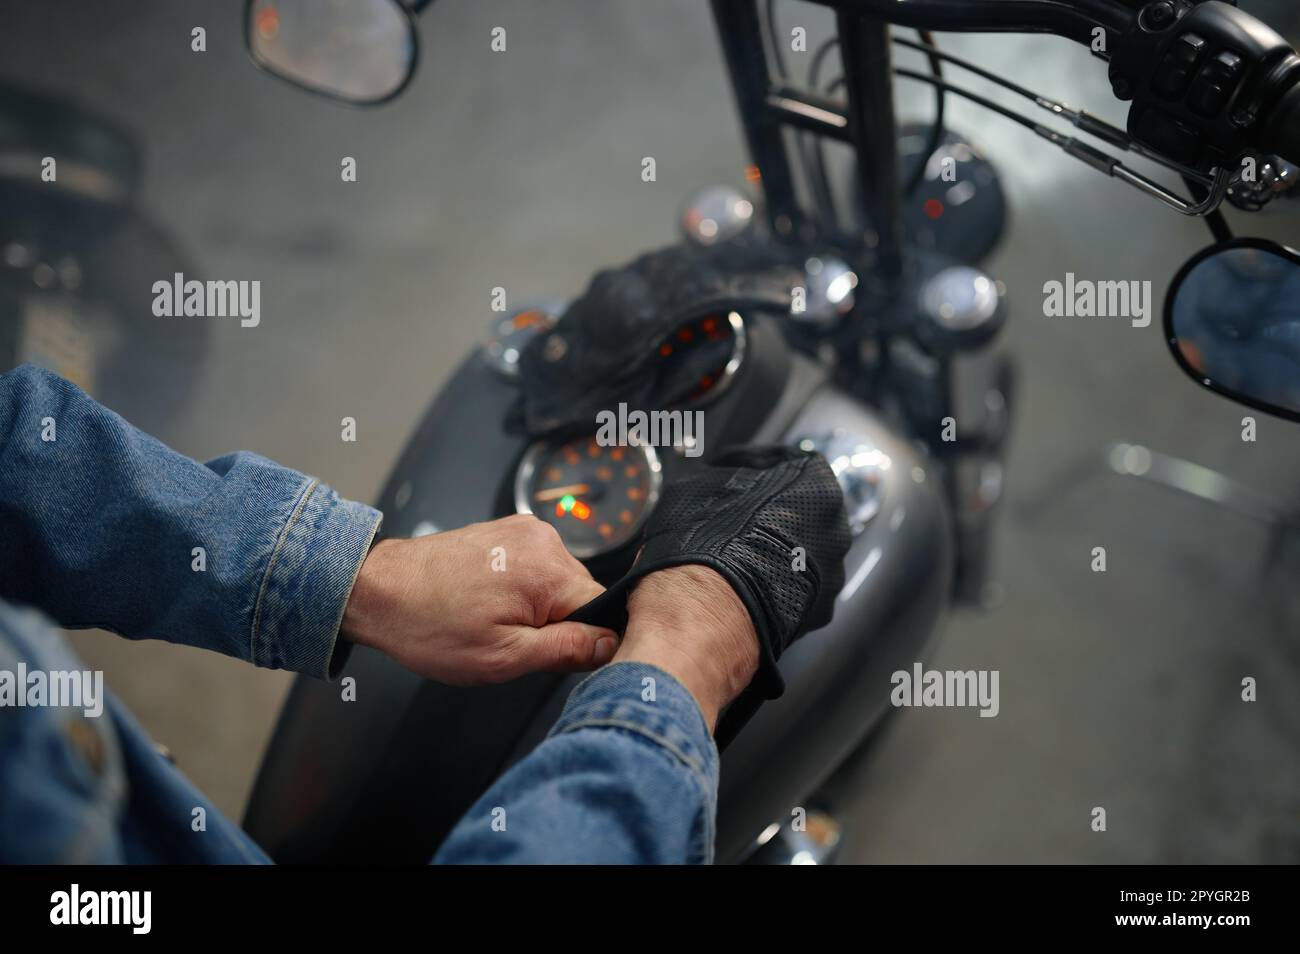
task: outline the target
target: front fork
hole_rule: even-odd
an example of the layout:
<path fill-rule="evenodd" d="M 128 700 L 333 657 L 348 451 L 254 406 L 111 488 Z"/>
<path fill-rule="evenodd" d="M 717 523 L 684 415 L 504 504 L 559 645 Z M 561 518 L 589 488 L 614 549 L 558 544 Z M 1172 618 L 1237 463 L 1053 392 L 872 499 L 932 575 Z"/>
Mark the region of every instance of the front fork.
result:
<path fill-rule="evenodd" d="M 1001 601 L 1001 588 L 994 578 L 992 543 L 995 516 L 1003 496 L 1006 453 L 1014 402 L 1015 366 L 1004 349 L 993 347 L 943 357 L 933 368 L 893 365 L 892 378 L 913 434 L 922 441 L 939 464 L 953 518 L 955 537 L 953 599 L 963 604 L 992 608 Z"/>
<path fill-rule="evenodd" d="M 873 404 L 888 409 L 902 430 L 924 445 L 938 467 L 953 517 L 955 559 L 953 597 L 960 603 L 991 608 L 1000 601 L 1001 590 L 993 575 L 992 536 L 997 510 L 1003 496 L 1006 454 L 1014 404 L 1015 368 L 998 335 L 1007 315 L 1001 285 L 975 267 L 938 262 L 931 265 L 907 298 L 919 302 L 914 313 L 907 316 L 906 332 L 889 336 L 872 343 L 878 357 L 862 370 Z"/>
<path fill-rule="evenodd" d="M 990 594 L 989 531 L 993 510 L 1001 496 L 1002 450 L 1006 435 L 1011 374 L 1005 360 L 979 355 L 1001 322 L 1000 290 L 990 311 L 992 280 L 974 268 L 944 258 L 937 244 L 924 251 L 909 246 L 900 183 L 899 131 L 894 112 L 890 28 L 886 22 L 856 10 L 836 10 L 836 27 L 844 70 L 843 108 L 791 88 L 779 61 L 769 62 L 758 0 L 710 0 L 750 155 L 761 183 L 768 230 L 777 241 L 838 246 L 850 269 L 864 279 L 837 343 L 842 370 L 863 397 L 895 397 L 907 431 L 925 444 L 943 468 L 957 533 L 957 598 L 986 602 Z M 854 152 L 853 185 L 862 219 L 857 230 L 843 222 L 819 222 L 800 207 L 790 135 L 796 129 L 848 144 Z M 854 339 L 863 328 L 884 325 L 874 362 L 858 352 Z M 951 214 L 970 197 L 963 193 L 947 205 L 935 195 L 924 204 L 931 217 Z M 917 357 L 891 353 L 896 343 L 918 340 Z M 1000 194 L 998 189 L 966 183 L 966 191 Z M 999 208 L 991 233 L 994 241 L 1004 222 Z"/>

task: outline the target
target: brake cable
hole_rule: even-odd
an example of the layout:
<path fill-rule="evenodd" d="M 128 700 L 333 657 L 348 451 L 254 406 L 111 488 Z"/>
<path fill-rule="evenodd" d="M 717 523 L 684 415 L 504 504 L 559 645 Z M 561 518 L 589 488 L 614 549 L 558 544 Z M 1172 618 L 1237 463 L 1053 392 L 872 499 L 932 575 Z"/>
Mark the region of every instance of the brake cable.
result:
<path fill-rule="evenodd" d="M 1025 116 L 975 93 L 925 74 L 896 66 L 892 71 L 896 75 L 937 86 L 942 85 L 946 92 L 965 98 L 994 111 L 1022 125 L 1076 159 L 1153 197 L 1181 214 L 1198 217 L 1207 216 L 1218 208 L 1226 195 L 1231 175 L 1226 169 L 1217 168 L 1213 177 L 1208 179 L 1201 173 L 1175 165 L 1170 166 L 1200 181 L 1207 182 L 1205 196 L 1198 201 L 1186 200 L 1150 178 L 1124 165 L 1116 158 L 1074 137 L 1064 135 Z M 843 84 L 842 77 L 831 89 Z"/>
<path fill-rule="evenodd" d="M 940 97 L 938 115 L 930 133 L 933 145 L 907 185 L 907 195 L 923 180 L 928 161 L 938 148 L 942 133 L 942 96 L 951 93 L 974 102 L 1015 121 L 1083 163 L 1150 196 L 1183 215 L 1198 217 L 1214 216 L 1218 225 L 1224 225 L 1221 216 L 1215 216 L 1228 190 L 1232 173 L 1219 166 L 1211 176 L 1169 159 L 1139 144 L 1125 131 L 1088 112 L 1038 94 L 962 58 L 938 49 L 932 37 L 922 32 L 922 43 L 891 35 L 892 43 L 924 53 L 930 59 L 931 76 L 898 66 L 891 69 L 895 75 L 932 85 Z M 1027 99 L 1056 116 L 1067 119 L 1075 128 L 1115 147 L 1132 152 L 1180 174 L 1194 196 L 1188 201 L 1154 180 L 1125 165 L 1115 157 L 1072 136 L 1065 135 L 978 94 L 943 80 L 939 63 L 946 62 L 993 82 Z M 829 189 L 820 137 L 813 138 L 814 161 L 805 160 L 811 179 L 818 179 L 813 190 L 819 193 L 819 200 L 829 201 Z M 779 76 L 789 78 L 776 36 L 775 0 L 767 0 L 767 30 Z M 832 47 L 838 44 L 838 37 L 831 37 L 815 52 L 810 68 L 810 82 L 814 87 L 820 67 Z M 835 92 L 845 83 L 843 75 L 827 86 L 827 96 Z"/>
<path fill-rule="evenodd" d="M 1075 127 L 1118 148 L 1134 152 L 1153 162 L 1207 184 L 1212 178 L 1171 160 L 1139 144 L 1124 130 L 1085 110 L 1074 108 L 1063 102 L 1044 96 L 955 55 L 895 35 L 892 40 L 895 44 L 921 52 L 928 56 L 951 64 L 1005 88 L 1033 102 L 1045 110 L 1068 120 Z"/>
<path fill-rule="evenodd" d="M 946 98 L 946 91 L 943 87 L 935 86 L 936 96 L 935 111 L 924 150 L 919 156 L 917 164 L 904 188 L 904 196 L 908 198 L 912 197 L 925 178 L 925 171 L 931 158 L 939 149 L 943 141 Z M 942 62 L 945 57 L 938 48 L 932 33 L 927 30 L 917 30 L 922 42 L 916 43 L 909 41 L 907 45 L 927 54 L 930 67 L 931 76 L 938 80 L 943 80 Z"/>
<path fill-rule="evenodd" d="M 903 188 L 904 197 L 911 198 L 922 183 L 929 160 L 938 150 L 943 142 L 946 101 L 946 89 L 936 86 L 934 114 L 918 164 Z M 932 31 L 917 29 L 920 42 L 908 41 L 905 45 L 928 54 L 931 73 L 936 79 L 943 79 L 941 61 L 947 58 L 938 50 Z M 808 72 L 808 86 L 814 90 L 818 88 L 821 68 L 826 57 L 832 49 L 839 46 L 839 36 L 831 36 L 824 41 L 813 54 Z M 817 152 L 821 175 L 825 177 L 825 165 L 821 142 L 817 140 Z M 831 92 L 836 87 L 832 83 Z"/>

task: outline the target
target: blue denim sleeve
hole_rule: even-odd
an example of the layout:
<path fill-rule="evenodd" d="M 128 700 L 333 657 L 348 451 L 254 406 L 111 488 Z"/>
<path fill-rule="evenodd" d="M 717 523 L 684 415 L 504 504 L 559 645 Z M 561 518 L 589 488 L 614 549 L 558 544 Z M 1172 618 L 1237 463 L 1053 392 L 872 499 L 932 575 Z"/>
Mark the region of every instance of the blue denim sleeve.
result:
<path fill-rule="evenodd" d="M 683 686 L 662 669 L 641 663 L 623 662 L 603 667 L 575 688 L 551 733 L 535 750 L 505 773 L 470 809 L 438 851 L 434 863 L 471 864 L 664 864 L 711 863 L 713 855 L 719 755 L 695 700 Z"/>
<path fill-rule="evenodd" d="M 237 452 L 202 465 L 168 448 L 98 404 L 72 384 L 44 370 L 25 366 L 0 375 L 0 597 L 37 606 L 66 627 L 101 627 L 131 638 L 155 638 L 217 651 L 267 668 L 283 668 L 324 678 L 336 673 L 344 654 L 334 650 L 343 610 L 382 515 L 378 511 L 343 499 L 322 483 L 253 454 Z"/>

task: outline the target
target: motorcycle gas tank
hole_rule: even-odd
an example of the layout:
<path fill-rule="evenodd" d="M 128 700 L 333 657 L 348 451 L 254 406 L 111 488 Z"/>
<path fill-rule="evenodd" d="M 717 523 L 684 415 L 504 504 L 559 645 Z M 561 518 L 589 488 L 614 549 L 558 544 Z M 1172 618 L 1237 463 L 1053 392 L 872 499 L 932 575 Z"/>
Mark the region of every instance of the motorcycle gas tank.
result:
<path fill-rule="evenodd" d="M 797 356 L 783 355 L 779 385 L 759 403 L 764 413 L 735 433 L 755 442 L 809 439 L 831 433 L 861 437 L 876 452 L 876 507 L 846 559 L 846 581 L 831 624 L 799 641 L 780 661 L 788 688 L 781 700 L 766 705 L 724 754 L 718 830 L 718 861 L 739 860 L 770 821 L 783 819 L 853 750 L 888 706 L 889 674 L 920 659 L 947 593 L 951 560 L 947 518 L 936 478 L 916 452 L 863 406 L 827 384 L 819 366 Z M 339 686 L 299 676 L 290 693 L 255 784 L 245 819 L 246 830 L 280 863 L 339 862 L 426 862 L 460 817 L 499 774 L 541 742 L 579 676 L 536 674 L 493 687 L 457 688 L 422 680 L 376 652 L 357 646 L 343 673 L 355 680 L 355 700 L 344 701 Z M 425 415 L 381 497 L 385 536 L 407 536 L 448 529 L 502 515 L 501 481 L 525 450 L 525 440 L 501 427 L 518 393 L 476 355 L 465 361 Z M 753 392 L 738 388 L 722 399 L 754 411 Z"/>

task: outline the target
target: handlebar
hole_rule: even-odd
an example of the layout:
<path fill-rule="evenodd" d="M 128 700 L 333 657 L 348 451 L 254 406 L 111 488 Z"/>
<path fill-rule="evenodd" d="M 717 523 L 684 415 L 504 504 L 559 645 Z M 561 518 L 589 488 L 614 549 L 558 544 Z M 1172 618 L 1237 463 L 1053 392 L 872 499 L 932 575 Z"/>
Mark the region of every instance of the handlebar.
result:
<path fill-rule="evenodd" d="M 1127 131 L 1139 143 L 1183 165 L 1203 170 L 1232 167 L 1250 149 L 1273 153 L 1300 165 L 1300 56 L 1282 37 L 1256 18 L 1220 0 L 888 0 L 812 0 L 824 6 L 900 25 L 938 31 L 1051 33 L 1085 44 L 1110 63 L 1109 75 L 1115 96 L 1131 102 Z M 1105 37 L 1098 43 L 1098 28 Z"/>
<path fill-rule="evenodd" d="M 1300 165 L 1300 82 L 1296 82 L 1278 101 L 1272 110 L 1266 123 L 1268 132 L 1261 140 L 1261 149 L 1273 153 L 1294 164 Z"/>
<path fill-rule="evenodd" d="M 1100 26 L 1110 34 L 1123 34 L 1133 25 L 1137 14 L 1121 0 L 907 0 L 811 0 L 816 3 L 848 12 L 875 17 L 898 25 L 943 32 L 992 32 L 1051 33 L 1086 44 L 1091 43 L 1095 29 Z"/>
<path fill-rule="evenodd" d="M 1207 215 L 1215 211 L 1249 156 L 1267 164 L 1270 153 L 1300 166 L 1300 55 L 1276 32 L 1224 0 L 809 0 L 834 11 L 844 73 L 842 101 L 826 100 L 818 89 L 807 94 L 787 82 L 782 69 L 775 86 L 767 55 L 768 40 L 757 0 L 710 0 L 751 155 L 761 177 L 768 219 L 776 236 L 834 231 L 836 223 L 812 220 L 802 208 L 786 129 L 793 127 L 848 144 L 856 152 L 856 175 L 866 219 L 874 224 L 874 267 L 891 282 L 901 276 L 903 235 L 891 84 L 898 71 L 891 66 L 887 23 L 928 31 L 1048 33 L 1080 42 L 1106 63 L 1113 93 L 1130 104 L 1126 131 L 1096 121 L 1084 111 L 1072 111 L 1073 121 L 1083 132 L 1177 170 L 1193 191 L 1192 200 L 1183 199 L 1112 157 L 1035 122 L 1030 127 L 1069 154 L 1189 215 Z M 924 77 L 939 89 L 949 85 L 935 77 Z M 1036 103 L 1050 109 L 1050 101 L 1034 95 Z"/>

